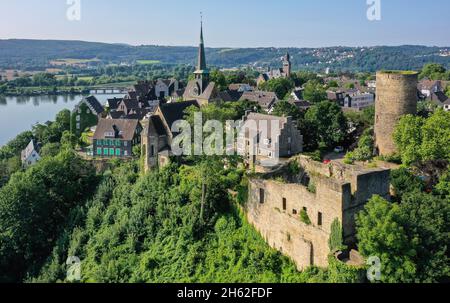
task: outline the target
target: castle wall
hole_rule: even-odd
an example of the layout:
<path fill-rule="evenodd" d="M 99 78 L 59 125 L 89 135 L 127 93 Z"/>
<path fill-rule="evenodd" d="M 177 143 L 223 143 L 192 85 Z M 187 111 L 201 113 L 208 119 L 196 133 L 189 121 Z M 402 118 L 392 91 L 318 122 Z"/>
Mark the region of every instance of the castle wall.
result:
<path fill-rule="evenodd" d="M 286 170 L 280 169 L 271 173 L 261 175 L 250 180 L 248 201 L 246 209 L 248 219 L 262 235 L 269 245 L 293 259 L 299 270 L 312 265 L 324 267 L 328 266 L 328 258 L 330 251 L 328 243 L 331 232 L 331 226 L 334 220 L 338 219 L 341 224 L 345 244 L 351 246 L 355 245 L 355 215 L 362 210 L 369 199 L 375 194 L 379 195 L 385 198 L 389 198 L 389 181 L 390 171 L 385 169 L 368 169 L 354 165 L 347 165 L 335 162 L 326 165 L 304 156 L 294 157 L 301 169 L 300 176 L 306 174 L 316 189 L 312 191 L 294 176 L 299 182 L 289 183 L 282 182 L 277 176 L 286 177 Z M 300 220 L 300 213 L 304 207 L 312 224 L 308 225 Z"/>
<path fill-rule="evenodd" d="M 389 155 L 394 154 L 397 150 L 393 138 L 393 133 L 396 125 L 403 115 L 412 114 L 417 114 L 417 108 L 418 96 L 417 92 L 418 74 L 413 72 L 377 72 L 377 79 L 376 108 L 375 127 L 376 147 L 380 155 Z"/>

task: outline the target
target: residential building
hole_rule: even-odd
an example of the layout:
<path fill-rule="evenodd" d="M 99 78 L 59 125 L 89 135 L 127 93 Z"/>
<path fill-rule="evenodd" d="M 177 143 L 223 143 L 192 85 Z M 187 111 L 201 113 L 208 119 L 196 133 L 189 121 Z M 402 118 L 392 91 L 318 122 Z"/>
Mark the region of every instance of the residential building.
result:
<path fill-rule="evenodd" d="M 345 108 L 343 109 L 351 109 L 356 111 L 360 111 L 372 106 L 375 104 L 375 95 L 371 93 L 366 92 L 362 92 L 358 90 L 349 90 L 345 95 L 343 107 Z"/>
<path fill-rule="evenodd" d="M 291 117 L 280 117 L 269 115 L 260 114 L 252 112 L 247 112 L 242 121 L 241 126 L 241 130 L 238 137 L 237 149 L 239 154 L 243 155 L 248 165 L 253 166 L 272 162 L 281 158 L 289 158 L 303 151 L 303 138 L 296 124 Z"/>
<path fill-rule="evenodd" d="M 255 89 L 250 85 L 245 83 L 233 83 L 235 84 L 230 84 L 228 88 L 231 91 L 236 91 L 242 93 L 252 91 Z"/>
<path fill-rule="evenodd" d="M 72 133 L 79 137 L 86 129 L 91 127 L 97 125 L 99 118 L 101 118 L 104 111 L 103 107 L 97 99 L 97 98 L 93 96 L 88 96 L 90 97 L 83 98 L 74 108 L 71 115 L 71 129 Z"/>
<path fill-rule="evenodd" d="M 100 119 L 96 128 L 93 139 L 93 149 L 94 157 L 99 158 L 125 158 L 132 157 L 133 147 L 140 145 L 141 137 L 142 127 L 138 119 Z"/>
<path fill-rule="evenodd" d="M 431 97 L 433 93 L 442 92 L 443 90 L 442 82 L 440 81 L 424 79 L 425 80 L 421 80 L 418 84 L 418 89 L 421 93 L 423 95 L 427 98 L 431 98 Z"/>
<path fill-rule="evenodd" d="M 39 147 L 34 140 L 31 140 L 27 147 L 21 152 L 21 160 L 23 167 L 28 167 L 33 165 L 38 162 L 41 158 L 39 154 Z"/>
<path fill-rule="evenodd" d="M 273 92 L 256 91 L 253 91 L 249 92 L 244 92 L 239 100 L 240 101 L 249 101 L 257 103 L 262 109 L 269 113 L 271 112 L 274 106 L 279 100 L 275 93 Z"/>
<path fill-rule="evenodd" d="M 299 101 L 304 100 L 303 97 L 303 93 L 304 89 L 302 88 L 296 88 L 291 94 L 290 96 L 292 100 Z"/>

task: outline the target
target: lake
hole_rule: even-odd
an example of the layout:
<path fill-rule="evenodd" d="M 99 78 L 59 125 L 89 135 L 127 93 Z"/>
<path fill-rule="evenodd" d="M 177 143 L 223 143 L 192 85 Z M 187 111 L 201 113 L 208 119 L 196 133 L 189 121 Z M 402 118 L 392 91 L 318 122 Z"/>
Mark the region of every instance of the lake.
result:
<path fill-rule="evenodd" d="M 80 95 L 65 95 L 63 96 L 37 96 L 27 97 L 23 96 L 15 97 L 0 97 L 0 146 L 4 145 L 18 134 L 24 131 L 30 130 L 33 125 L 37 123 L 44 123 L 48 121 L 54 121 L 56 114 L 60 111 L 64 109 L 72 110 L 75 105 L 84 97 Z M 95 96 L 103 105 L 108 98 L 119 97 L 123 95 L 116 95 L 100 94 Z"/>

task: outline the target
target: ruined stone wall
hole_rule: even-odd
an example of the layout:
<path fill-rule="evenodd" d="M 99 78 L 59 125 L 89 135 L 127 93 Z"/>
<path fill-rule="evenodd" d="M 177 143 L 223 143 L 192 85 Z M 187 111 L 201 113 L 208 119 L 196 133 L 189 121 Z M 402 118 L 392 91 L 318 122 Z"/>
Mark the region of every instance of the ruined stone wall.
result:
<path fill-rule="evenodd" d="M 375 129 L 376 147 L 380 155 L 390 155 L 396 152 L 396 147 L 393 138 L 393 133 L 396 125 L 403 115 L 412 114 L 416 114 L 417 110 L 418 96 L 417 92 L 418 74 L 414 72 L 377 72 L 377 79 L 376 106 Z"/>
<path fill-rule="evenodd" d="M 316 192 L 311 194 L 305 186 L 298 184 L 286 184 L 271 180 L 254 179 L 250 183 L 249 200 L 246 208 L 249 222 L 254 225 L 270 246 L 291 257 L 296 264 L 299 270 L 312 265 L 327 266 L 329 250 L 328 243 L 332 222 L 337 218 L 341 223 L 343 219 L 342 212 L 343 199 L 350 199 L 350 185 L 324 178 L 319 181 L 315 178 L 316 186 Z M 300 212 L 305 207 L 312 225 L 307 225 L 300 220 Z M 260 190 L 264 190 L 264 203 L 260 203 Z M 319 225 L 319 213 L 322 213 L 322 225 Z"/>
<path fill-rule="evenodd" d="M 301 171 L 299 175 L 307 175 L 315 191 L 299 180 L 293 183 L 287 183 L 286 178 L 287 169 L 280 169 L 276 172 L 258 176 L 250 180 L 248 202 L 246 206 L 248 220 L 259 231 L 270 246 L 280 251 L 293 259 L 299 270 L 312 265 L 327 266 L 329 252 L 328 242 L 331 232 L 331 226 L 334 220 L 338 219 L 341 224 L 345 244 L 352 246 L 355 242 L 355 214 L 362 210 L 369 199 L 375 194 L 388 198 L 389 194 L 389 179 L 390 171 L 385 169 L 368 169 L 357 166 L 352 166 L 334 162 L 327 164 L 316 162 L 305 156 L 300 156 L 292 158 L 298 162 Z M 305 208 L 312 224 L 308 225 L 300 220 L 300 211 Z"/>

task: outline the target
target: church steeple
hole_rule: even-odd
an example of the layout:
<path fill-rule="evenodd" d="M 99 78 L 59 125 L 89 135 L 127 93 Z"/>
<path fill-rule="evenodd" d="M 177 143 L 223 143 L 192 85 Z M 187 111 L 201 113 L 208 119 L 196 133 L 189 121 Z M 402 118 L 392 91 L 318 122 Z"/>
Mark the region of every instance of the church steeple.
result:
<path fill-rule="evenodd" d="M 205 70 L 207 69 L 206 64 L 206 60 L 204 44 L 203 29 L 203 23 L 201 20 L 201 23 L 200 42 L 198 53 L 198 63 L 197 70 L 200 71 Z"/>
<path fill-rule="evenodd" d="M 198 52 L 198 62 L 196 71 L 194 72 L 195 76 L 196 79 L 201 80 L 202 85 L 201 89 L 203 92 L 203 90 L 207 85 L 209 81 L 209 71 L 206 64 L 206 60 L 204 43 L 203 28 L 203 19 L 201 16 L 201 18 L 200 42 Z"/>

